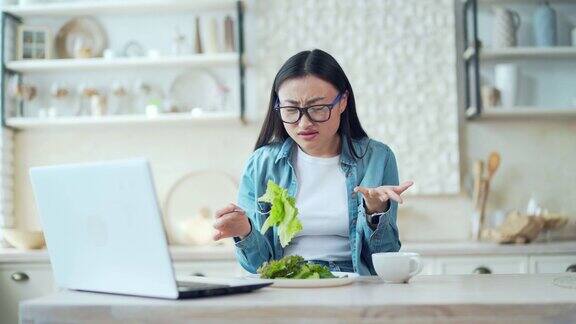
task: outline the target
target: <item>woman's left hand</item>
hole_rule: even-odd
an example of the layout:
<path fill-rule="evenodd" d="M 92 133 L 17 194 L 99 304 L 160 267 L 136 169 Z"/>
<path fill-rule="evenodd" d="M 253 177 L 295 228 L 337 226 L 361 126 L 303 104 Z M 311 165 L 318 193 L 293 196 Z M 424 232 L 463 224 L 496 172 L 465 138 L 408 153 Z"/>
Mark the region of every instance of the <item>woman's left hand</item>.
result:
<path fill-rule="evenodd" d="M 411 186 L 413 185 L 414 181 L 407 181 L 398 186 L 381 186 L 374 188 L 370 188 L 358 186 L 353 189 L 355 193 L 359 192 L 363 193 L 366 212 L 370 214 L 387 211 L 390 199 L 402 204 L 403 200 L 401 194 Z"/>

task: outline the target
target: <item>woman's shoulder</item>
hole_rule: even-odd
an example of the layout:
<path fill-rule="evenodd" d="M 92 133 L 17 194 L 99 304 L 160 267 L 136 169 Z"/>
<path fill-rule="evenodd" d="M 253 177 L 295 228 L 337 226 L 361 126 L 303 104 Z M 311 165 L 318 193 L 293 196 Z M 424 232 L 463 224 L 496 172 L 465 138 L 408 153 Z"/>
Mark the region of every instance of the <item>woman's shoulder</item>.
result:
<path fill-rule="evenodd" d="M 375 157 L 379 158 L 391 156 L 394 156 L 394 154 L 390 147 L 386 144 L 380 141 L 368 137 L 364 137 L 360 139 L 353 139 L 353 143 L 355 148 L 357 152 L 363 154 L 364 152 L 371 157 Z"/>
<path fill-rule="evenodd" d="M 282 149 L 283 143 L 271 143 L 261 147 L 257 149 L 251 154 L 249 159 L 249 163 L 253 163 L 262 164 L 269 162 L 274 162 L 280 153 Z"/>
<path fill-rule="evenodd" d="M 396 158 L 391 148 L 386 144 L 377 140 L 369 138 L 364 138 L 357 143 L 363 147 L 358 149 L 358 153 L 363 157 L 357 160 L 358 171 L 362 178 L 369 177 L 367 178 L 373 180 L 375 184 L 383 178 L 390 178 L 392 182 L 397 182 L 397 180 L 393 180 L 397 175 L 397 169 Z"/>

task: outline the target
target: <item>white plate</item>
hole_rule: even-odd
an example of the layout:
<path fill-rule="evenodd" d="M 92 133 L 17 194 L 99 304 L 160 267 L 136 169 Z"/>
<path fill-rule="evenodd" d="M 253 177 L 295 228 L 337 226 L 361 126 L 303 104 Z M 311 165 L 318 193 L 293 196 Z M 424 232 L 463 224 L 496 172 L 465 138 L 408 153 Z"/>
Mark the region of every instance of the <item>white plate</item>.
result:
<path fill-rule="evenodd" d="M 273 282 L 272 287 L 281 288 L 309 288 L 332 287 L 342 286 L 347 285 L 353 283 L 358 276 L 359 275 L 355 273 L 343 272 L 331 272 L 338 278 L 314 279 L 260 279 L 259 275 L 253 274 L 247 276 L 248 278 L 253 279 L 260 280 L 268 282 Z"/>
<path fill-rule="evenodd" d="M 206 170 L 204 171 L 192 171 L 184 175 L 170 187 L 163 204 L 163 213 L 170 243 L 178 245 L 209 245 L 213 244 L 212 235 L 213 214 L 219 209 L 235 200 L 238 188 L 238 184 L 235 178 L 225 172 L 214 170 Z M 219 241 L 233 244 L 232 238 Z"/>
<path fill-rule="evenodd" d="M 72 58 L 76 57 L 74 49 L 77 42 L 82 42 L 84 46 L 92 50 L 90 57 L 101 57 L 103 51 L 107 46 L 107 37 L 106 32 L 100 23 L 96 19 L 89 17 L 82 17 L 80 18 L 73 18 L 63 25 L 58 32 L 55 39 L 55 47 L 59 58 Z"/>
<path fill-rule="evenodd" d="M 200 109 L 208 111 L 221 111 L 226 109 L 226 102 L 229 89 L 210 71 L 203 69 L 191 69 L 183 72 L 175 78 L 170 87 L 169 93 L 170 99 L 176 107 L 179 112 L 189 112 L 195 109 Z"/>

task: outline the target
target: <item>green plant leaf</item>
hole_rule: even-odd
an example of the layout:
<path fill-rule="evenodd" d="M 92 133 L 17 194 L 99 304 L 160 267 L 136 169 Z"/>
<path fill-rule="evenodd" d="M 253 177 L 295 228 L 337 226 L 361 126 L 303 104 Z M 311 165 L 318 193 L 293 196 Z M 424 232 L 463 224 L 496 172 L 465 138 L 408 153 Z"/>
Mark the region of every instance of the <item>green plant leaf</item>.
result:
<path fill-rule="evenodd" d="M 269 261 L 260 266 L 257 271 L 261 278 L 268 279 L 315 279 L 336 278 L 330 271 L 328 267 L 322 265 L 307 263 L 303 257 L 296 255 L 282 257 L 282 259 Z"/>
<path fill-rule="evenodd" d="M 302 230 L 302 224 L 297 217 L 298 213 L 295 198 L 290 196 L 287 190 L 281 187 L 269 179 L 266 191 L 258 200 L 260 202 L 266 202 L 271 204 L 270 212 L 266 220 L 259 231 L 264 235 L 271 227 L 278 226 L 278 234 L 282 247 L 286 247 L 295 235 Z"/>

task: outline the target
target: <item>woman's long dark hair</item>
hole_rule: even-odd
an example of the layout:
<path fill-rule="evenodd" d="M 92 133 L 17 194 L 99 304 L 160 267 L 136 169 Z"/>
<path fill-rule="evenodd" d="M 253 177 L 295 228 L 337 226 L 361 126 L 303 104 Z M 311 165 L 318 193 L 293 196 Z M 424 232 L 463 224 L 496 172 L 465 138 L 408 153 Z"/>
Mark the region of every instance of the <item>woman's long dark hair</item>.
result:
<path fill-rule="evenodd" d="M 278 90 L 281 84 L 288 79 L 303 77 L 308 75 L 312 75 L 332 84 L 341 94 L 348 93 L 347 107 L 341 115 L 340 126 L 339 124 L 338 133 L 344 136 L 354 157 L 358 159 L 361 158 L 355 150 L 352 144 L 352 139 L 360 139 L 368 136 L 361 125 L 356 112 L 355 100 L 353 91 L 348 79 L 343 70 L 336 60 L 328 53 L 318 49 L 310 51 L 303 51 L 289 58 L 280 69 L 275 77 L 270 97 L 268 111 L 255 146 L 255 150 L 266 145 L 274 143 L 282 142 L 289 137 L 285 129 L 278 113 L 273 109 L 278 99 Z"/>

